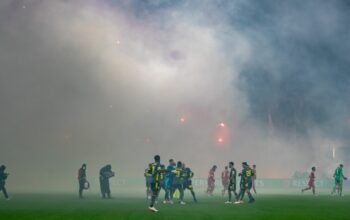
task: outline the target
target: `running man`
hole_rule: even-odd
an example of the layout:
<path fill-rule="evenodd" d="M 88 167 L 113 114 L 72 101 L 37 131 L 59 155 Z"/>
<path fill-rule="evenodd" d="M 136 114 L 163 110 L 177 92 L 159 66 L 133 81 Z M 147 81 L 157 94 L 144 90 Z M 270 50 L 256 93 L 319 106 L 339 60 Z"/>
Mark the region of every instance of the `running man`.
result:
<path fill-rule="evenodd" d="M 340 164 L 339 167 L 337 167 L 333 175 L 333 176 L 335 180 L 335 184 L 333 188 L 332 195 L 337 191 L 339 196 L 342 196 L 343 182 L 343 180 L 347 180 L 347 176 L 346 178 L 343 174 L 343 164 Z"/>
<path fill-rule="evenodd" d="M 227 190 L 228 190 L 229 175 L 228 166 L 225 166 L 224 172 L 223 170 L 221 174 L 222 185 L 223 187 L 222 192 L 222 196 L 224 196 L 226 191 Z"/>
<path fill-rule="evenodd" d="M 312 189 L 313 195 L 315 195 L 315 183 L 316 175 L 315 177 L 316 167 L 312 167 L 311 172 L 309 176 L 309 178 L 308 187 L 303 189 L 302 188 L 302 192 Z"/>
<path fill-rule="evenodd" d="M 213 196 L 213 192 L 215 188 L 215 172 L 217 167 L 215 164 L 210 170 L 208 176 L 208 186 L 207 191 L 206 191 L 209 196 Z"/>

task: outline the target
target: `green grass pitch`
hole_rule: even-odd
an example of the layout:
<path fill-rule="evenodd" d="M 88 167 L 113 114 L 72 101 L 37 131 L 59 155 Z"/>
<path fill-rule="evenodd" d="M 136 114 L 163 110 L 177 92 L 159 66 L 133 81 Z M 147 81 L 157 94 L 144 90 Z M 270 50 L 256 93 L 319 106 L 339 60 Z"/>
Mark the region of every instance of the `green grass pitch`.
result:
<path fill-rule="evenodd" d="M 135 219 L 139 220 L 144 219 L 163 219 L 168 220 L 177 219 L 181 220 L 188 219 L 265 219 L 269 220 L 279 219 L 328 219 L 350 219 L 350 196 L 338 197 L 332 197 L 328 195 L 323 195 L 315 197 L 308 195 L 279 195 L 275 194 L 259 195 L 255 204 L 250 204 L 230 205 L 224 204 L 225 198 L 217 197 L 199 197 L 199 204 L 194 204 L 190 199 L 190 195 L 186 194 L 187 205 L 176 204 L 172 205 L 157 204 L 158 213 L 152 213 L 147 210 L 148 202 L 140 196 L 125 197 L 126 195 L 117 195 L 111 200 L 102 200 L 96 195 L 89 195 L 83 200 L 77 199 L 75 195 L 63 194 L 62 195 L 56 194 L 15 194 L 10 201 L 5 201 L 2 196 L 0 199 L 0 219 L 8 220 L 13 219 L 27 220 L 42 219 L 63 219 L 67 220 L 84 219 L 90 219 L 94 220 L 103 219 L 126 219 L 130 220 Z"/>

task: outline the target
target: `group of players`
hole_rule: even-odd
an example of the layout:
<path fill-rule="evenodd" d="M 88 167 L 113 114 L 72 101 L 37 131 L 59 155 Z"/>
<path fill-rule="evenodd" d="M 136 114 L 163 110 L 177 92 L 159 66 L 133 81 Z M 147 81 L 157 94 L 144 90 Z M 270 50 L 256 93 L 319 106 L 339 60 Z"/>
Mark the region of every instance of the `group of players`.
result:
<path fill-rule="evenodd" d="M 334 180 L 334 184 L 333 189 L 331 194 L 333 195 L 338 194 L 336 195 L 342 196 L 343 186 L 343 181 L 348 179 L 344 176 L 343 171 L 343 164 L 340 164 L 335 170 L 333 176 Z M 303 192 L 304 192 L 308 190 L 312 190 L 313 195 L 316 195 L 316 188 L 315 184 L 316 176 L 316 167 L 312 167 L 310 172 L 308 186 L 300 191 Z"/>
<path fill-rule="evenodd" d="M 185 206 L 184 197 L 184 192 L 187 188 L 191 192 L 194 202 L 197 202 L 196 196 L 193 187 L 192 182 L 192 178 L 194 174 L 190 168 L 186 166 L 183 162 L 179 161 L 176 163 L 174 159 L 170 159 L 167 167 L 160 163 L 160 155 L 155 155 L 153 163 L 149 164 L 145 171 L 144 175 L 146 179 L 146 190 L 147 198 L 151 200 L 150 211 L 157 211 L 154 207 L 155 202 L 158 198 L 160 190 L 164 189 L 165 197 L 163 203 L 166 204 L 172 204 L 174 203 L 173 199 L 175 194 L 179 193 L 179 203 Z"/>
<path fill-rule="evenodd" d="M 224 202 L 227 204 L 233 203 L 232 198 L 233 193 L 235 197 L 235 204 L 243 203 L 243 199 L 246 192 L 249 198 L 249 203 L 256 202 L 250 191 L 251 191 L 252 187 L 256 195 L 255 183 L 256 177 L 256 167 L 254 164 L 252 169 L 247 162 L 242 162 L 242 171 L 238 174 L 234 166 L 234 162 L 230 161 L 228 166 L 226 166 L 224 171 L 221 174 L 222 186 L 223 184 L 222 196 L 224 196 L 226 191 L 228 192 L 228 201 Z M 218 166 L 214 165 L 209 171 L 208 180 L 208 185 L 206 193 L 210 196 L 213 196 L 213 192 L 215 188 L 215 172 Z M 238 194 L 237 191 L 237 176 L 241 177 L 239 184 L 240 189 Z"/>
<path fill-rule="evenodd" d="M 147 197 L 150 201 L 149 210 L 155 212 L 159 212 L 154 206 L 159 196 L 159 192 L 163 189 L 165 192 L 165 198 L 163 202 L 165 204 L 173 204 L 173 198 L 175 193 L 179 191 L 179 203 L 183 205 L 187 203 L 184 202 L 184 190 L 188 189 L 191 192 L 194 202 L 197 202 L 192 183 L 192 178 L 194 175 L 190 168 L 186 167 L 185 164 L 180 161 L 176 162 L 172 159 L 169 160 L 169 165 L 166 167 L 161 163 L 159 154 L 154 157 L 154 162 L 149 164 L 145 170 L 146 186 L 146 191 Z M 255 201 L 250 191 L 253 186 L 253 180 L 256 172 L 249 166 L 247 162 L 242 162 L 242 172 L 238 174 L 241 178 L 239 183 L 240 189 L 239 193 L 236 192 L 237 179 L 237 172 L 234 166 L 234 162 L 229 162 L 229 170 L 227 190 L 229 198 L 226 204 L 230 204 L 233 203 L 232 198 L 233 193 L 235 196 L 235 204 L 243 203 L 243 199 L 246 192 L 248 194 L 250 204 Z M 208 181 L 208 187 L 207 191 L 208 195 L 212 195 L 215 187 L 215 179 L 214 174 L 217 167 L 214 165 L 209 172 Z"/>

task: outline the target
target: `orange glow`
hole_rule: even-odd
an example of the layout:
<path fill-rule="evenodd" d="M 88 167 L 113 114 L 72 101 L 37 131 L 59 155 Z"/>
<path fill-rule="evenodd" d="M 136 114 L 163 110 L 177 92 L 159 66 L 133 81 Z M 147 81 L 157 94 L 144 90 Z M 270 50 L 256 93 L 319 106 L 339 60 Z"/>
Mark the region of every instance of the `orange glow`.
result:
<path fill-rule="evenodd" d="M 184 123 L 185 122 L 185 118 L 181 117 L 183 118 L 180 118 L 181 123 Z"/>
<path fill-rule="evenodd" d="M 221 127 L 225 127 L 225 125 L 222 121 L 219 125 Z"/>
<path fill-rule="evenodd" d="M 218 138 L 218 140 L 216 140 L 220 143 L 223 143 L 224 139 L 223 141 L 223 138 Z"/>

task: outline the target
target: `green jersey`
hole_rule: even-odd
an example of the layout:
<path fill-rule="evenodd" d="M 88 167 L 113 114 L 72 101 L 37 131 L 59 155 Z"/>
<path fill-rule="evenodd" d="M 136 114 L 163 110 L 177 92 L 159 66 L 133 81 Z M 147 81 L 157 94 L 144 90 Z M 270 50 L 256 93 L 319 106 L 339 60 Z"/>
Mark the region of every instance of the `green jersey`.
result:
<path fill-rule="evenodd" d="M 175 170 L 175 173 L 173 181 L 174 184 L 182 184 L 183 182 L 183 175 L 184 171 L 183 168 L 179 167 L 177 167 L 173 170 Z"/>
<path fill-rule="evenodd" d="M 333 176 L 334 176 L 335 180 L 339 181 L 343 179 L 344 178 L 343 171 L 341 167 L 340 167 L 336 168 L 336 169 Z"/>
<path fill-rule="evenodd" d="M 236 180 L 237 172 L 235 168 L 231 168 L 230 170 L 229 183 L 230 184 L 236 184 Z"/>
<path fill-rule="evenodd" d="M 252 176 L 254 175 L 252 169 L 249 167 L 247 167 L 242 170 L 242 175 L 241 182 L 243 181 L 245 183 L 251 183 L 252 181 Z"/>

